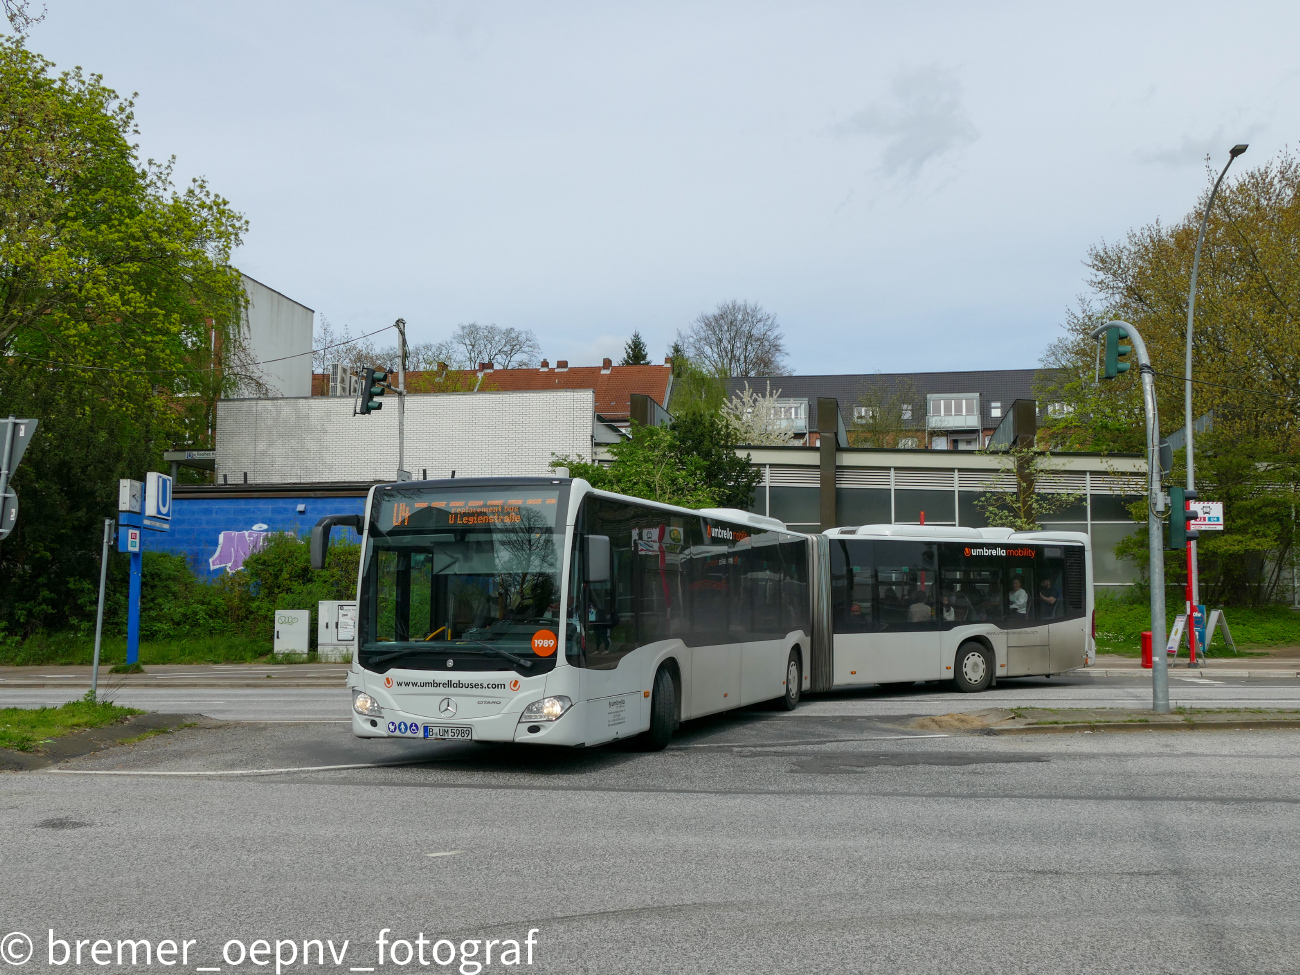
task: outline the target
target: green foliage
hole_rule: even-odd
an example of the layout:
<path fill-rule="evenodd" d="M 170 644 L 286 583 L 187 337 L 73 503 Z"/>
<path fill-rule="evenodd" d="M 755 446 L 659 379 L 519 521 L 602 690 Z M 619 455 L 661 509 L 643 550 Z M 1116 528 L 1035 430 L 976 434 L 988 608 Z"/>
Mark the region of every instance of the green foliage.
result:
<path fill-rule="evenodd" d="M 717 507 L 749 508 L 760 473 L 735 452 L 735 429 L 721 414 L 696 411 L 679 416 L 670 427 L 633 427 L 631 438 L 608 448 L 614 460 L 610 465 L 591 464 L 572 458 L 557 458 L 551 466 L 568 466 L 571 476 L 584 478 L 599 489 L 694 508 Z"/>
<path fill-rule="evenodd" d="M 694 412 L 719 412 L 727 400 L 727 386 L 725 377 L 705 370 L 683 355 L 679 358 L 676 353 L 680 346 L 674 346 L 674 378 L 670 398 L 669 411 L 676 415 Z"/>
<path fill-rule="evenodd" d="M 242 570 L 206 584 L 195 575 L 182 555 L 146 552 L 142 561 L 141 622 L 141 659 L 147 663 L 194 663 L 251 661 L 270 652 L 274 612 L 278 609 L 316 609 L 317 601 L 355 598 L 359 545 L 332 545 L 324 571 L 311 570 L 308 543 L 291 534 L 268 535 L 261 550 L 247 557 Z M 91 663 L 97 588 L 81 595 L 87 603 L 63 625 L 29 634 L 0 624 L 0 665 Z M 129 578 L 126 558 L 110 555 L 109 583 L 107 587 L 102 662 L 112 664 L 124 661 Z"/>
<path fill-rule="evenodd" d="M 179 192 L 171 184 L 170 165 L 138 160 L 132 103 L 78 69 L 55 75 L 50 62 L 26 49 L 21 39 L 0 39 L 0 267 L 0 398 L 6 412 L 40 419 L 40 426 L 12 482 L 23 503 L 15 532 L 0 547 L 0 620 L 9 631 L 29 635 L 48 625 L 83 625 L 94 600 L 102 519 L 115 513 L 115 481 L 120 477 L 142 478 L 172 443 L 200 443 L 209 431 L 214 400 L 241 381 L 237 366 L 246 359 L 240 328 L 244 300 L 241 281 L 228 261 L 247 225 L 200 180 Z"/>
<path fill-rule="evenodd" d="M 1136 656 L 1140 653 L 1141 633 L 1150 629 L 1149 604 L 1141 590 L 1122 595 L 1100 594 L 1096 604 L 1097 643 L 1099 653 Z M 1232 608 L 1227 611 L 1228 622 L 1238 649 L 1259 648 L 1278 646 L 1300 646 L 1300 614 L 1284 606 L 1273 605 L 1255 608 Z M 1167 604 L 1166 633 L 1171 629 L 1175 616 L 1183 611 L 1183 601 L 1172 597 Z M 1210 656 L 1231 655 L 1219 633 L 1211 641 Z M 1186 650 L 1185 643 L 1181 652 L 1185 660 Z"/>
<path fill-rule="evenodd" d="M 624 366 L 649 364 L 648 352 L 647 347 L 638 329 L 626 343 L 623 357 L 619 364 Z"/>
<path fill-rule="evenodd" d="M 128 716 L 145 713 L 136 709 L 118 706 L 108 701 L 96 701 L 88 694 L 84 697 L 57 707 L 23 708 L 15 707 L 0 709 L 0 748 L 29 752 L 45 742 L 79 730 L 113 724 Z"/>
<path fill-rule="evenodd" d="M 1297 475 L 1300 471 L 1300 332 L 1295 318 L 1300 298 L 1300 162 L 1285 151 L 1275 159 L 1225 181 L 1209 218 L 1199 272 L 1193 354 L 1193 417 L 1213 414 L 1213 431 L 1196 435 L 1196 480 L 1200 499 L 1224 501 L 1227 530 L 1203 533 L 1200 548 L 1202 597 L 1236 606 L 1261 606 L 1278 598 L 1296 563 L 1294 536 Z M 1067 405 L 1040 428 L 1040 443 L 1059 449 L 1143 453 L 1145 440 L 1139 371 L 1134 368 L 1110 381 L 1096 381 L 1098 343 L 1088 335 L 1098 324 L 1117 319 L 1133 323 L 1145 341 L 1156 373 L 1158 411 L 1165 434 L 1184 426 L 1184 365 L 1190 273 L 1201 219 L 1207 205 L 1212 171 L 1196 208 L 1171 226 L 1157 222 L 1130 232 L 1123 241 L 1094 246 L 1087 259 L 1094 293 L 1065 321 L 1065 334 L 1046 354 L 1042 364 L 1056 370 L 1040 379 L 1038 397 Z M 1146 569 L 1145 512 L 1138 510 L 1143 528 L 1116 551 Z M 1183 577 L 1183 558 L 1171 556 L 1167 562 L 1168 579 Z M 1175 470 L 1171 481 L 1185 483 L 1185 473 Z"/>

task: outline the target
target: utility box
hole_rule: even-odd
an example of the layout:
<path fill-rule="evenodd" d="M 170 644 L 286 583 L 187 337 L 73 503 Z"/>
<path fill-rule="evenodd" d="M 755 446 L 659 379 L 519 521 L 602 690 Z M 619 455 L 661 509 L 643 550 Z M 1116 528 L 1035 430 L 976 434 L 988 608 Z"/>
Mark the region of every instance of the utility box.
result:
<path fill-rule="evenodd" d="M 277 610 L 274 615 L 274 629 L 273 652 L 277 654 L 305 654 L 309 653 L 310 629 L 310 609 L 300 610 Z"/>
<path fill-rule="evenodd" d="M 323 600 L 318 602 L 318 616 L 317 652 L 321 661 L 351 661 L 356 639 L 356 621 L 357 605 L 356 601 Z"/>

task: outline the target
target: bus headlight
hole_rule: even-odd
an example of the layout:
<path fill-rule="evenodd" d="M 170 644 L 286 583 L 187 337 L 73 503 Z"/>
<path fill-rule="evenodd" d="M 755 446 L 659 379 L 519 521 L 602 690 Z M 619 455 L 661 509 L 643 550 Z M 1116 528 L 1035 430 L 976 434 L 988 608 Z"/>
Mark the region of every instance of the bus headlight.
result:
<path fill-rule="evenodd" d="M 375 717 L 381 717 L 383 713 L 379 704 L 368 694 L 364 692 L 354 692 L 353 699 L 353 708 L 356 713 L 361 715 Z"/>
<path fill-rule="evenodd" d="M 519 723 L 555 721 L 567 711 L 572 705 L 572 700 L 565 696 L 553 696 L 544 698 L 528 705 L 524 710 L 520 718 Z"/>

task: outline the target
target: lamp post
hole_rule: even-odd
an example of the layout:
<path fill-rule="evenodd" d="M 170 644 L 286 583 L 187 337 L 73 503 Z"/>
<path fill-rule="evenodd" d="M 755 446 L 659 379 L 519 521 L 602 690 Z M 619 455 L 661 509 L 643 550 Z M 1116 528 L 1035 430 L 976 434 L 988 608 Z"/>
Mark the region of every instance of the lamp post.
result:
<path fill-rule="evenodd" d="M 1193 331 L 1199 261 L 1210 213 L 1219 188 L 1232 162 L 1247 150 L 1249 144 L 1236 144 L 1229 150 L 1229 158 L 1213 187 L 1201 221 L 1194 256 L 1189 291 L 1185 354 L 1184 415 L 1185 420 L 1187 485 L 1189 491 L 1195 491 L 1193 431 L 1194 422 L 1192 388 Z M 1188 594 L 1187 616 L 1190 648 L 1189 661 L 1196 659 L 1196 632 L 1194 624 L 1195 606 L 1199 605 L 1199 581 L 1197 567 L 1197 542 L 1190 541 L 1187 554 Z"/>

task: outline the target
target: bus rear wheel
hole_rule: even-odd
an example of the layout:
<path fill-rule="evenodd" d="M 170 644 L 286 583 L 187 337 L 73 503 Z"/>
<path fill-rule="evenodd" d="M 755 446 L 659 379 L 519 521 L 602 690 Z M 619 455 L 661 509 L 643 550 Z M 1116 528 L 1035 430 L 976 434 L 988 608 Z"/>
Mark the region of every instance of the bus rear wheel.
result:
<path fill-rule="evenodd" d="M 780 700 L 781 707 L 788 711 L 792 711 L 796 709 L 801 699 L 802 676 L 800 655 L 797 650 L 791 650 L 788 660 L 784 694 Z"/>
<path fill-rule="evenodd" d="M 661 667 L 656 673 L 652 689 L 650 726 L 644 737 L 645 748 L 649 751 L 663 750 L 669 742 L 677 725 L 677 711 L 676 688 L 673 680 L 667 669 Z"/>
<path fill-rule="evenodd" d="M 965 692 L 976 692 L 985 690 L 991 685 L 993 676 L 993 666 L 991 654 L 984 645 L 974 642 L 968 642 L 961 645 L 956 655 L 953 681 L 956 689 Z"/>

